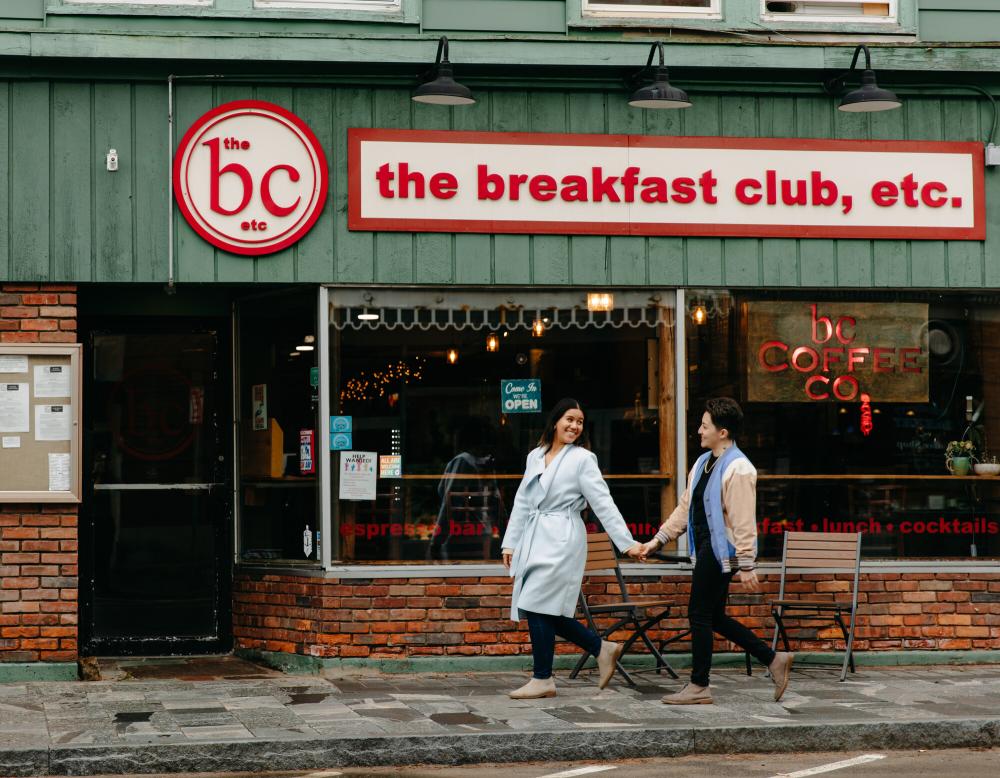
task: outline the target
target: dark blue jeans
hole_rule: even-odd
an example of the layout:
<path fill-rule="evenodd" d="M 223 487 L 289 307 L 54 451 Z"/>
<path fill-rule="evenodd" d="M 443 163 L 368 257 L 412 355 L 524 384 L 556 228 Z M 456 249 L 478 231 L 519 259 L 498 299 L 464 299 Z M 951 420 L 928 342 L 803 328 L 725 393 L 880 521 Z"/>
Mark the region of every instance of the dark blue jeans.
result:
<path fill-rule="evenodd" d="M 528 622 L 533 654 L 533 678 L 546 680 L 552 676 L 552 670 L 556 635 L 574 643 L 595 657 L 599 655 L 602 641 L 599 635 L 574 619 L 560 616 L 523 611 Z"/>

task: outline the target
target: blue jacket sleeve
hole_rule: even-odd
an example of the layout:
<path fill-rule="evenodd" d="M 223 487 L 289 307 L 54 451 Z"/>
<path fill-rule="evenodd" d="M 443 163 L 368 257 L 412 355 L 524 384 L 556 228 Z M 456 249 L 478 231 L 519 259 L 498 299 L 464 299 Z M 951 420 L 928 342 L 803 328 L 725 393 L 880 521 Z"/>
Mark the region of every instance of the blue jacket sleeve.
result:
<path fill-rule="evenodd" d="M 607 485 L 599 468 L 596 456 L 592 452 L 584 451 L 578 470 L 580 491 L 617 548 L 623 553 L 637 542 L 633 537 L 612 498 Z"/>
<path fill-rule="evenodd" d="M 526 489 L 528 480 L 526 476 L 520 483 L 516 493 L 510 514 L 507 527 L 501 545 L 501 549 L 507 549 L 516 550 L 522 536 L 525 520 L 529 510 L 528 501 L 526 495 Z M 533 452 L 528 453 L 525 468 L 527 472 Z"/>

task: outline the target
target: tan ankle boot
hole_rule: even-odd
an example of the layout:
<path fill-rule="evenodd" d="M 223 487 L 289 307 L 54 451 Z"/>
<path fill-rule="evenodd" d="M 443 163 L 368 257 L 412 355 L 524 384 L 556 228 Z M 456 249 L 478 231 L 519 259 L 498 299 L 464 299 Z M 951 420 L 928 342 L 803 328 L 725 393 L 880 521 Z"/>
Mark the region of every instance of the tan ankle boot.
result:
<path fill-rule="evenodd" d="M 709 687 L 701 687 L 688 683 L 678 692 L 662 697 L 663 704 L 678 705 L 707 704 L 712 704 L 713 701 Z"/>
<path fill-rule="evenodd" d="M 599 689 L 604 689 L 610 681 L 615 671 L 617 661 L 621 654 L 622 647 L 618 643 L 602 640 L 601 645 L 601 649 L 597 659 L 599 671 L 599 681 L 598 685 Z"/>
<path fill-rule="evenodd" d="M 790 673 L 794 659 L 794 653 L 784 652 L 777 652 L 773 661 L 768 667 L 772 680 L 775 685 L 774 701 L 780 701 L 789 683 Z"/>
<path fill-rule="evenodd" d="M 532 678 L 527 684 L 508 694 L 511 699 L 532 699 L 556 697 L 556 690 L 554 678 L 543 679 Z"/>

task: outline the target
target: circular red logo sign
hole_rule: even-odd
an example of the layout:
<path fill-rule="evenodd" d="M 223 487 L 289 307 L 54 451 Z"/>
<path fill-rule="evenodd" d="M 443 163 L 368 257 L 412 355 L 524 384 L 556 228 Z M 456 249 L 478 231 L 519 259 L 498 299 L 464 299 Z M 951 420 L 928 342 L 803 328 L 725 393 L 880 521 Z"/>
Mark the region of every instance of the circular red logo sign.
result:
<path fill-rule="evenodd" d="M 175 198 L 186 220 L 199 235 L 217 247 L 236 254 L 256 256 L 276 252 L 297 242 L 308 232 L 324 208 L 328 187 L 327 161 L 317 137 L 301 119 L 278 105 L 256 100 L 228 102 L 203 115 L 187 131 L 178 147 L 173 169 Z"/>

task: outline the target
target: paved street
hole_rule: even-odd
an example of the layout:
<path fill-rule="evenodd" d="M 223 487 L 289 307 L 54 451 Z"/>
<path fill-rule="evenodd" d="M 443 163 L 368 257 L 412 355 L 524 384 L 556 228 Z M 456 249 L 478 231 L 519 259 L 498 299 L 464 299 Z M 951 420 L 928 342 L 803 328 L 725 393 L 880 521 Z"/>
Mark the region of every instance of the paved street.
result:
<path fill-rule="evenodd" d="M 636 690 L 617 684 L 600 693 L 590 678 L 559 682 L 559 697 L 515 703 L 504 695 L 522 680 L 521 674 L 473 674 L 342 677 L 289 676 L 256 668 L 246 674 L 202 680 L 140 678 L 86 683 L 35 683 L 0 685 L 0 775 L 18 774 L 182 771 L 186 770 L 303 769 L 404 764 L 469 764 L 503 760 L 653 757 L 743 752 L 996 745 L 1000 740 L 1000 666 L 867 668 L 841 685 L 829 670 L 811 669 L 797 672 L 783 702 L 773 703 L 770 682 L 760 674 L 749 677 L 734 669 L 714 673 L 716 705 L 668 708 L 658 698 L 678 684 L 647 677 Z"/>
<path fill-rule="evenodd" d="M 502 773 L 507 778 L 571 778 L 575 776 L 592 775 L 610 778 L 659 778 L 668 772 L 677 778 L 714 778 L 721 776 L 784 778 L 807 778 L 803 771 L 815 771 L 809 775 L 825 775 L 858 778 L 937 778 L 950 775 L 960 775 L 972 778 L 995 776 L 1000 768 L 1000 749 L 964 749 L 959 750 L 933 750 L 761 755 L 693 756 L 651 760 L 621 760 L 614 763 L 599 762 L 505 764 L 487 764 L 464 767 L 413 767 L 301 771 L 251 773 L 194 773 L 153 776 L 148 778 L 293 778 L 469 778 L 481 778 Z"/>

